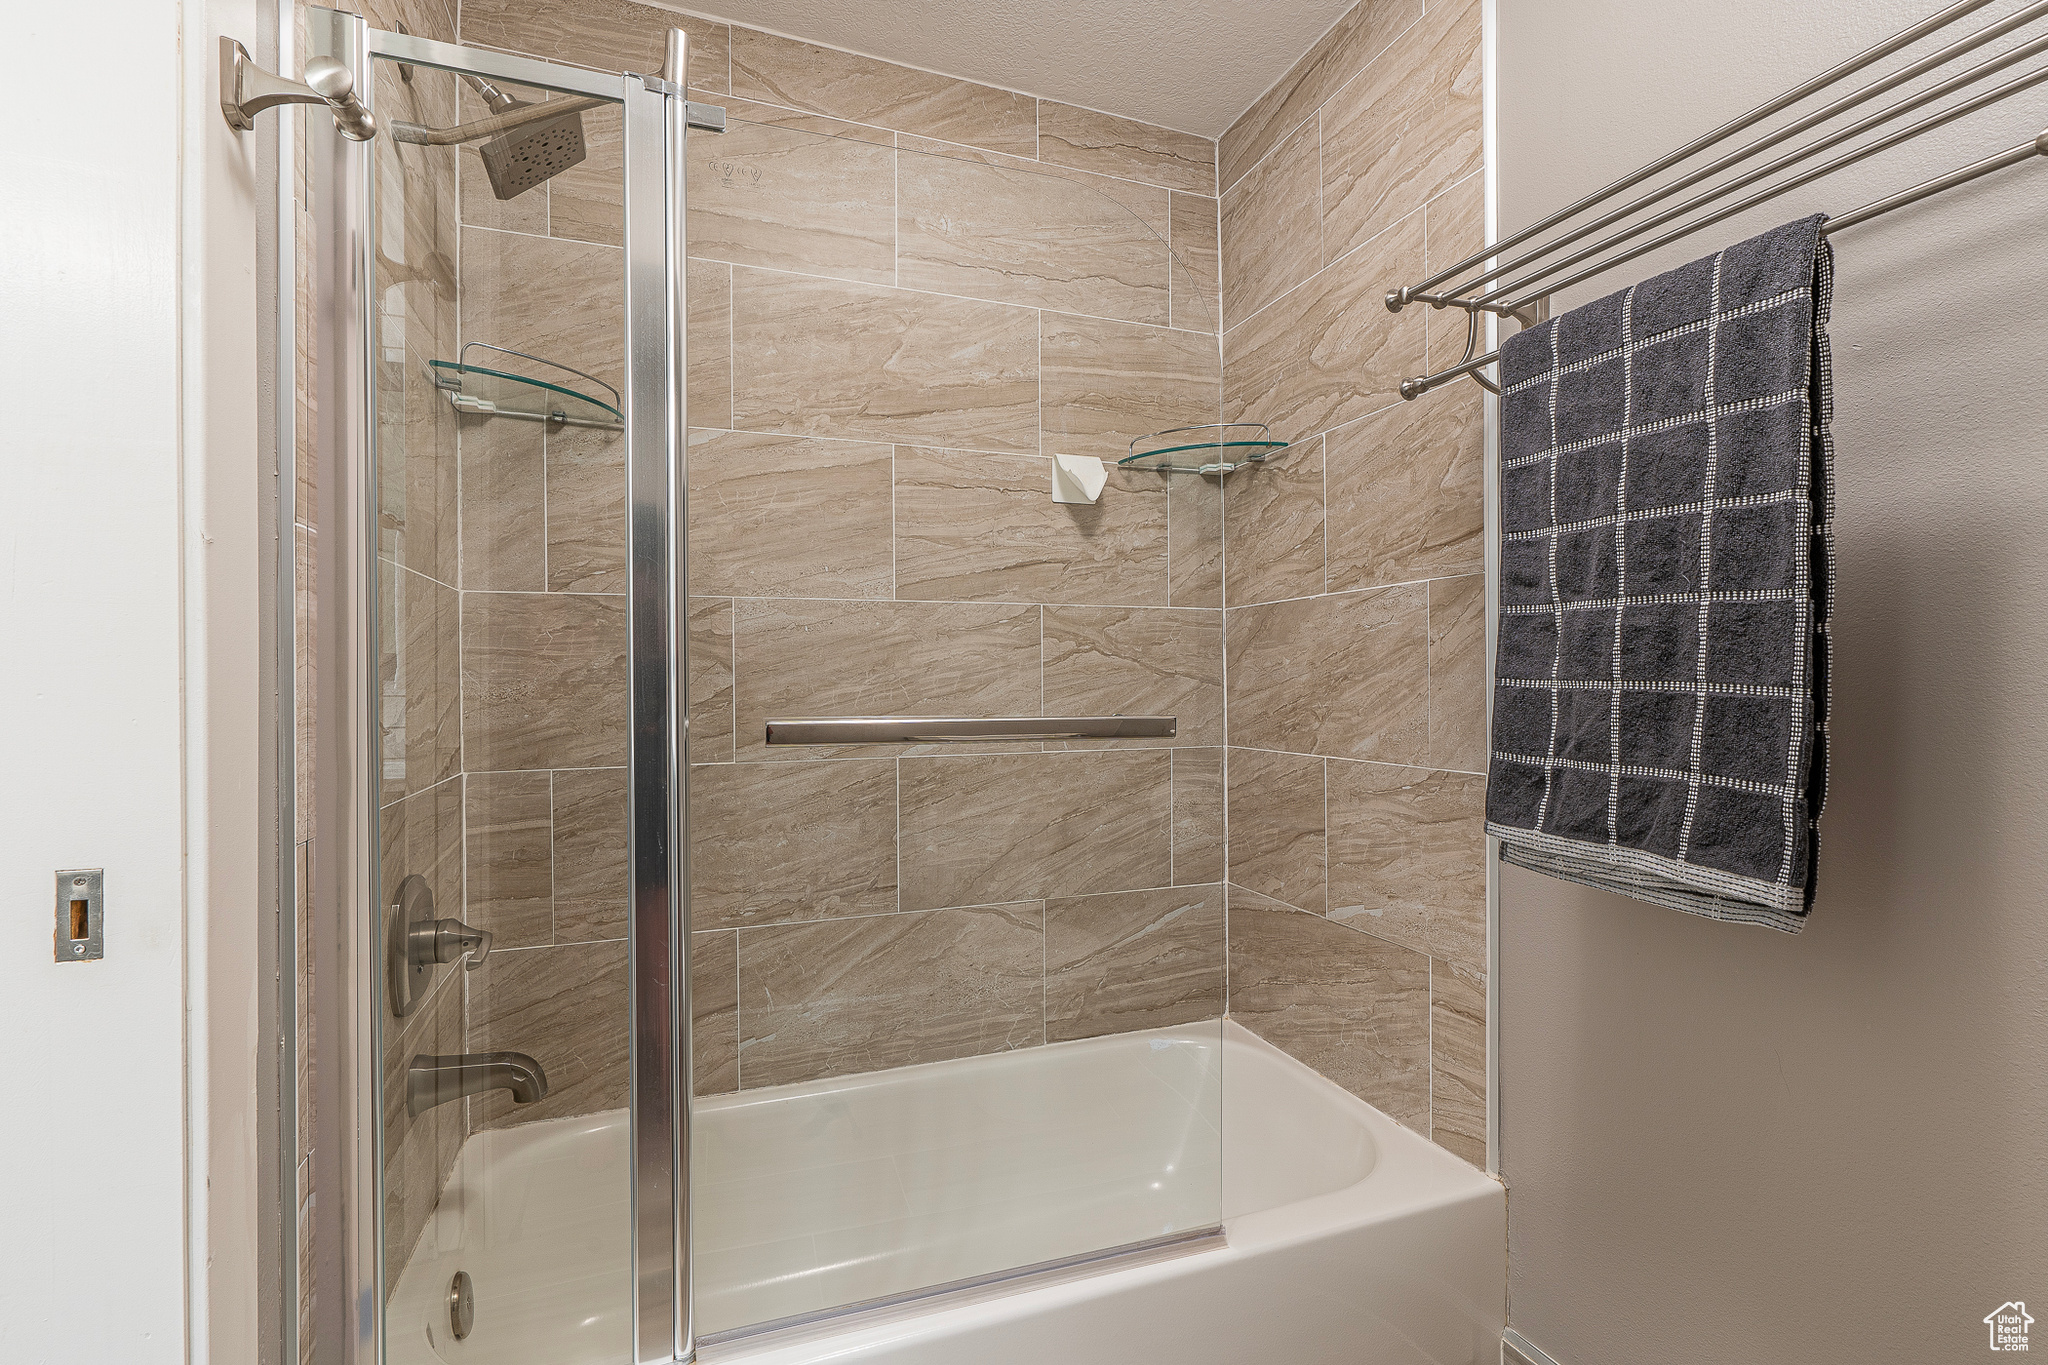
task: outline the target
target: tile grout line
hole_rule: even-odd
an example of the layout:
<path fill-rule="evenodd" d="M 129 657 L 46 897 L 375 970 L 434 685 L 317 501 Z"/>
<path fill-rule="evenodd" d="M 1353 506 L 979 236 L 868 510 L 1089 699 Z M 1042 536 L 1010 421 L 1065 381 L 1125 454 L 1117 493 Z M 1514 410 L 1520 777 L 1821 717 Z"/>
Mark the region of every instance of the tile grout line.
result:
<path fill-rule="evenodd" d="M 725 262 L 725 421 L 739 423 L 739 285 L 737 281 L 737 270 L 733 270 L 733 262 Z M 687 435 L 683 444 L 689 444 Z M 684 264 L 684 270 L 688 270 L 688 264 Z M 688 404 L 688 396 L 683 402 Z"/>
<path fill-rule="evenodd" d="M 1049 312 L 1065 317 L 1150 329 L 1159 332 L 1177 332 L 1192 336 L 1208 335 L 1192 329 L 1175 327 L 1170 324 L 1103 313 L 1093 313 L 1066 308 L 1051 308 L 1039 303 L 1021 303 L 1010 300 L 963 294 L 911 285 L 884 283 L 748 262 L 731 261 L 709 256 L 692 256 L 687 259 L 706 263 L 727 265 L 736 270 L 750 270 L 766 275 L 833 283 L 873 290 L 897 290 L 906 294 L 1036 312 Z"/>
<path fill-rule="evenodd" d="M 1235 614 L 1257 607 L 1268 607 L 1303 602 L 1310 602 L 1329 597 L 1346 597 L 1407 587 L 1426 587 L 1431 583 L 1456 581 L 1462 579 L 1483 577 L 1483 570 L 1463 573 L 1434 575 L 1379 584 L 1373 584 L 1352 588 L 1334 589 L 1291 597 L 1259 600 L 1226 607 L 1226 615 Z M 933 599 L 939 601 L 953 599 Z"/>
<path fill-rule="evenodd" d="M 692 934 L 743 933 L 909 916 L 923 916 L 967 910 L 991 910 L 1030 904 L 1048 906 L 1054 902 L 1070 902 L 1166 892 L 1191 895 L 1225 887 L 1226 883 L 1219 880 L 1182 885 L 1151 885 L 1060 895 L 1020 895 L 1012 899 L 931 906 L 840 915 L 825 915 L 804 919 L 784 919 L 691 930 Z M 589 942 L 620 942 L 624 939 L 589 940 Z M 1292 909 L 1301 909 L 1286 902 L 1278 902 Z M 505 949 L 493 951 L 523 951 L 527 949 Z M 540 949 L 550 945 L 529 945 Z"/>
<path fill-rule="evenodd" d="M 556 772 L 549 769 L 548 778 L 549 817 L 548 824 L 550 874 L 550 939 L 556 945 L 561 944 L 558 913 L 559 898 L 555 860 L 555 850 L 557 821 L 555 797 Z"/>

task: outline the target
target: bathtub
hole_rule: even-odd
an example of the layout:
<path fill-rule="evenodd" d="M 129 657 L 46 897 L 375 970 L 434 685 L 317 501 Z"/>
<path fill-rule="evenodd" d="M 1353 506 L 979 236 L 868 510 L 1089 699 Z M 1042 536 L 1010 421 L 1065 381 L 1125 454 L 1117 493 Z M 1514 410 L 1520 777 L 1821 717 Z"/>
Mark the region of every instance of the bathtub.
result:
<path fill-rule="evenodd" d="M 701 1100 L 696 1108 L 699 1359 L 753 1365 L 1044 1365 L 1179 1365 L 1494 1365 L 1505 1317 L 1505 1196 L 1499 1184 L 1229 1021 L 1108 1037 Z M 625 1111 L 477 1133 L 466 1142 L 438 1206 L 387 1304 L 389 1365 L 617 1365 L 628 1358 Z M 473 1283 L 476 1326 L 462 1342 L 449 1334 L 447 1292 L 456 1270 Z M 911 1297 L 900 1292 L 944 1280 L 963 1282 L 946 1295 Z M 922 1187 L 895 1161 L 916 1146 Z M 855 1301 L 865 1309 L 822 1317 L 807 1310 Z M 728 1329 L 772 1319 L 785 1326 L 747 1336 Z M 932 1160 L 933 1135 L 946 1139 L 945 1160 Z M 1034 1266 L 1024 1277 L 987 1273 Z"/>

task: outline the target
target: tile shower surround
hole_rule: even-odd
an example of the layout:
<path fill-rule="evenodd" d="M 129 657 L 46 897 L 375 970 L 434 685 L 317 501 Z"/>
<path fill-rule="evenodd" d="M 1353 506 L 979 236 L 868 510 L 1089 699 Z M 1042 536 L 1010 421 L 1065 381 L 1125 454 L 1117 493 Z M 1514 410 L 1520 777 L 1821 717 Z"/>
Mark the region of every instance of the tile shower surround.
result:
<path fill-rule="evenodd" d="M 1224 743 L 1232 744 L 1228 973 L 1233 1014 L 1398 1117 L 1476 1159 L 1483 1132 L 1484 935 L 1477 814 L 1480 637 L 1477 403 L 1399 404 L 1392 384 L 1462 343 L 1428 316 L 1380 309 L 1384 281 L 1478 241 L 1476 8 L 1361 4 L 1223 138 L 1220 228 L 1214 143 L 620 0 L 469 0 L 459 40 L 607 68 L 653 69 L 669 25 L 692 32 L 691 86 L 728 104 L 736 127 L 691 166 L 692 653 L 698 1081 L 702 1093 L 1213 1016 L 1225 1006 Z M 613 724 L 590 720 L 617 697 L 618 450 L 464 426 L 461 455 L 417 472 L 408 545 L 432 560 L 434 705 L 446 705 L 454 656 L 466 708 L 405 734 L 460 794 L 470 915 L 502 923 L 511 942 L 463 1011 L 439 998 L 403 1030 L 456 1028 L 464 1045 L 560 1052 L 558 1113 L 624 1101 L 622 776 Z M 587 164 L 509 205 L 481 193 L 474 152 L 463 153 L 459 190 L 463 313 L 503 336 L 616 364 L 616 310 L 617 140 L 598 115 Z M 769 710 L 1030 711 L 1174 709 L 1183 719 L 1175 745 L 864 748 L 769 754 L 757 739 Z M 1229 532 L 1213 482 L 1121 475 L 1098 509 L 1055 509 L 1045 496 L 1051 452 L 1117 454 L 1133 434 L 1218 417 L 1267 419 L 1297 442 L 1284 461 L 1231 482 Z M 414 31 L 456 37 L 439 9 L 405 16 Z M 1225 617 L 1237 730 L 1223 718 Z M 508 1120 L 488 1103 L 472 1106 L 471 1126 Z"/>
<path fill-rule="evenodd" d="M 1296 442 L 1281 461 L 1231 478 L 1225 519 L 1230 1013 L 1377 1106 L 1475 1163 L 1485 1160 L 1485 1021 L 1483 411 L 1477 386 L 1458 384 L 1410 404 L 1398 399 L 1399 380 L 1456 361 L 1464 342 L 1462 315 L 1382 307 L 1385 290 L 1459 259 L 1483 243 L 1480 22 L 1478 0 L 1362 0 L 1219 140 L 1224 420 L 1265 420 Z"/>
<path fill-rule="evenodd" d="M 461 41 L 612 68 L 647 65 L 671 23 L 693 33 L 692 87 L 728 105 L 733 131 L 692 143 L 690 313 L 694 1006 L 701 1093 L 1213 1017 L 1224 1010 L 1222 510 L 1216 487 L 1123 473 L 1092 509 L 1049 502 L 1051 453 L 1120 454 L 1133 435 L 1217 417 L 1221 405 L 1213 142 L 643 6 L 471 2 L 461 9 Z M 621 462 L 615 441 L 463 419 L 460 424 L 459 728 L 468 916 L 500 945 L 467 985 L 466 1047 L 526 1049 L 549 1066 L 550 1098 L 515 1112 L 494 1096 L 468 1106 L 471 1127 L 615 1106 L 625 1100 L 624 765 Z M 617 132 L 592 115 L 589 160 L 511 204 L 488 195 L 473 151 L 459 162 L 460 335 L 563 357 L 618 383 Z M 1177 712 L 1176 742 L 766 750 L 761 725 L 769 713 L 1133 711 Z"/>

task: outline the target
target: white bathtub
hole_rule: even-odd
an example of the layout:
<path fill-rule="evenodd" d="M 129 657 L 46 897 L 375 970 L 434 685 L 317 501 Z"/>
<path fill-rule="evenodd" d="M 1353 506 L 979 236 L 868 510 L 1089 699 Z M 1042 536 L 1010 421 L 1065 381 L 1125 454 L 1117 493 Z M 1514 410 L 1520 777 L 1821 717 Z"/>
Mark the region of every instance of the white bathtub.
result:
<path fill-rule="evenodd" d="M 700 1359 L 765 1365 L 1044 1365 L 1135 1365 L 1155 1361 L 1209 1365 L 1493 1365 L 1505 1319 L 1505 1198 L 1500 1185 L 1228 1022 L 1138 1033 L 723 1097 L 697 1106 L 696 1232 L 701 1332 L 793 1314 L 1161 1236 L 1193 1236 L 1221 1222 L 1224 1235 L 1140 1262 L 1088 1265 L 702 1348 Z M 441 1202 L 388 1305 L 389 1365 L 617 1365 L 627 1359 L 625 1114 L 618 1111 L 479 1134 L 467 1141 Z M 445 1294 L 457 1269 L 473 1281 L 477 1325 L 461 1343 L 449 1335 Z"/>

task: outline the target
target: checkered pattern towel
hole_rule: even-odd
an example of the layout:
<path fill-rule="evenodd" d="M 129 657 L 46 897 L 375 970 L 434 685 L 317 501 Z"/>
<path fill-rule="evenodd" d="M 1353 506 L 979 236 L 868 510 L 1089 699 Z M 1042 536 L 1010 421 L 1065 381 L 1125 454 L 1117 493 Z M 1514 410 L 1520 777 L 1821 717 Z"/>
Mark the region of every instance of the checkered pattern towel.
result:
<path fill-rule="evenodd" d="M 1833 494 L 1827 323 L 1833 263 L 1818 216 L 1797 221 L 1523 331 L 1502 346 L 1501 574 L 1487 825 L 1512 863 L 1686 912 L 1798 932 L 1811 905 L 1823 785 Z"/>

